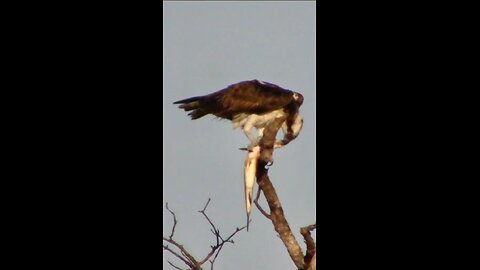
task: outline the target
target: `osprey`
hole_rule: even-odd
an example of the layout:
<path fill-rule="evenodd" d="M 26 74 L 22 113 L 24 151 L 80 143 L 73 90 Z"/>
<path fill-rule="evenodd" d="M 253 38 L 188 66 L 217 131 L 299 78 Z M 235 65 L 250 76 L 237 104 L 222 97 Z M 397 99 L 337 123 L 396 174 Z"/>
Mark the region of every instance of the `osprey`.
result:
<path fill-rule="evenodd" d="M 188 98 L 174 102 L 174 104 L 182 104 L 178 107 L 189 112 L 192 120 L 200 118 L 206 115 L 211 114 L 217 117 L 230 120 L 235 128 L 241 127 L 251 143 L 248 148 L 251 149 L 258 144 L 263 135 L 264 128 L 272 121 L 277 118 L 286 116 L 286 119 L 282 125 L 282 129 L 284 136 L 282 140 L 276 141 L 274 147 L 279 148 L 286 145 L 297 137 L 303 125 L 303 120 L 299 112 L 299 108 L 303 102 L 303 96 L 299 93 L 290 90 L 284 89 L 274 84 L 257 80 L 250 80 L 233 84 L 221 90 L 207 95 Z M 252 133 L 253 126 L 257 129 L 258 133 L 256 138 Z"/>

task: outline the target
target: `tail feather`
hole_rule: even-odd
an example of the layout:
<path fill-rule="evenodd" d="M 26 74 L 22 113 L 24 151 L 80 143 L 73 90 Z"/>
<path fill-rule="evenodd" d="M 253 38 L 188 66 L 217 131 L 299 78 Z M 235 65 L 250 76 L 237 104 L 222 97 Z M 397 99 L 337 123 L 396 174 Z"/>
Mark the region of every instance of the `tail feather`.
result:
<path fill-rule="evenodd" d="M 177 104 L 188 103 L 196 101 L 199 101 L 201 98 L 201 96 L 196 96 L 198 97 L 193 97 L 177 101 L 173 102 L 173 104 Z"/>
<path fill-rule="evenodd" d="M 193 120 L 200 118 L 208 114 L 210 112 L 205 111 L 201 106 L 201 98 L 203 97 L 193 97 L 174 102 L 173 104 L 182 104 L 178 106 L 180 109 L 184 109 L 186 111 L 193 111 L 188 114 L 191 118 Z"/>
<path fill-rule="evenodd" d="M 205 111 L 201 109 L 197 109 L 195 110 L 188 114 L 188 115 L 191 116 L 192 121 L 193 120 L 200 118 L 208 114 L 209 114 L 209 112 L 205 112 Z"/>
<path fill-rule="evenodd" d="M 179 105 L 178 107 L 185 110 L 186 111 L 190 111 L 196 109 L 200 108 L 199 107 L 199 103 L 198 101 L 195 101 L 191 102 Z"/>
<path fill-rule="evenodd" d="M 203 96 L 199 96 L 197 97 L 193 97 L 180 100 L 174 102 L 173 104 L 188 103 L 194 101 L 199 101 L 202 97 Z"/>

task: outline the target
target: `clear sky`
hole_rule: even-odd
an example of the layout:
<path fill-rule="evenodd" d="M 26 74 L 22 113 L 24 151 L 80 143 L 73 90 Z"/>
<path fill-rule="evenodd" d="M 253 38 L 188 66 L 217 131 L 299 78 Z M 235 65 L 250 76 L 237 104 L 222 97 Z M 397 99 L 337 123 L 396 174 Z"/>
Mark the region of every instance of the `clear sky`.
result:
<path fill-rule="evenodd" d="M 230 122 L 209 116 L 192 121 L 183 110 L 177 108 L 172 102 L 189 97 L 208 94 L 240 81 L 257 79 L 273 83 L 285 88 L 302 93 L 305 99 L 300 111 L 304 118 L 304 126 L 298 138 L 285 147 L 274 152 L 274 163 L 268 172 L 280 199 L 289 224 L 302 248 L 306 250 L 299 228 L 316 222 L 315 209 L 316 194 L 315 189 L 316 128 L 315 109 L 316 82 L 315 73 L 316 46 L 315 1 L 272 2 L 178 2 L 163 2 L 163 121 L 164 125 L 163 182 L 163 235 L 169 235 L 173 222 L 170 214 L 164 209 L 165 201 L 176 214 L 179 222 L 174 238 L 184 245 L 196 259 L 202 259 L 207 255 L 215 241 L 207 222 L 198 211 L 202 209 L 208 198 L 212 199 L 207 210 L 208 215 L 224 236 L 230 235 L 236 228 L 246 224 L 243 182 L 243 165 L 246 153 L 237 149 L 247 146 L 249 141 L 240 129 L 233 130 Z M 215 269 L 296 269 L 286 250 L 274 230 L 272 223 L 259 213 L 255 205 L 252 212 L 249 232 L 243 231 L 235 236 L 233 245 L 226 244 L 215 264 Z M 166 261 L 170 260 L 183 268 L 187 267 L 168 252 L 164 252 L 163 269 L 173 269 Z M 203 269 L 211 269 L 208 262 Z M 268 209 L 266 202 L 262 200 L 264 208 Z"/>

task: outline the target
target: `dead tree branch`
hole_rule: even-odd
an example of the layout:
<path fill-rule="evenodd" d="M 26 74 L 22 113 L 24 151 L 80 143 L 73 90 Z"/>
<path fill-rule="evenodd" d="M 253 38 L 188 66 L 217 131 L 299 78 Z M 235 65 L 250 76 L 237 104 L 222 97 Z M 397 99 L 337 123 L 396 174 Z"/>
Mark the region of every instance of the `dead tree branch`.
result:
<path fill-rule="evenodd" d="M 190 253 L 180 244 L 176 242 L 173 238 L 175 232 L 175 228 L 178 222 L 175 213 L 168 208 L 168 201 L 166 204 L 166 208 L 172 215 L 174 220 L 174 224 L 170 235 L 169 238 L 163 237 L 163 241 L 165 241 L 173 245 L 179 249 L 181 253 L 181 255 L 177 252 L 173 250 L 167 245 L 163 245 L 163 249 L 168 251 L 181 260 L 188 266 L 192 269 L 199 270 L 201 269 L 200 265 Z M 177 267 L 173 265 L 174 264 L 170 262 L 168 263 L 177 268 Z"/>
<path fill-rule="evenodd" d="M 273 151 L 277 133 L 286 117 L 277 118 L 277 119 L 266 127 L 264 130 L 263 136 L 259 144 L 261 149 L 257 169 L 257 183 L 264 194 L 270 209 L 271 220 L 274 226 L 275 230 L 286 247 L 291 258 L 298 269 L 305 269 L 304 256 L 301 248 L 294 236 L 285 217 L 280 201 L 272 184 L 269 178 L 266 166 L 272 159 Z"/>
<path fill-rule="evenodd" d="M 220 231 L 214 224 L 205 212 L 211 199 L 209 198 L 206 204 L 203 209 L 198 211 L 206 218 L 211 227 L 210 231 L 215 235 L 216 239 L 216 245 L 211 246 L 211 250 L 204 259 L 199 261 L 194 258 L 184 247 L 173 239 L 175 231 L 175 227 L 178 222 L 175 215 L 173 211 L 168 208 L 168 203 L 166 204 L 166 208 L 172 215 L 174 220 L 174 224 L 172 228 L 172 232 L 168 238 L 164 236 L 163 241 L 171 244 L 177 248 L 180 252 L 176 251 L 172 249 L 167 245 L 163 244 L 163 249 L 171 253 L 189 267 L 194 270 L 202 270 L 201 266 L 206 262 L 209 261 L 211 265 L 211 269 L 213 269 L 213 266 L 217 258 L 225 243 L 235 243 L 232 239 L 237 233 L 246 228 L 246 226 L 239 228 L 237 227 L 235 231 L 225 239 L 221 236 Z M 182 269 L 177 266 L 175 266 L 172 262 L 168 261 L 171 266 L 177 269 Z M 213 255 L 213 259 L 210 259 Z"/>
<path fill-rule="evenodd" d="M 216 244 L 215 246 L 211 246 L 211 250 L 209 254 L 202 260 L 201 259 L 200 264 L 206 263 L 207 259 L 211 264 L 211 269 L 213 269 L 213 265 L 223 247 L 225 243 L 234 243 L 232 239 L 235 234 L 242 230 L 246 228 L 246 226 L 239 228 L 237 227 L 235 231 L 226 239 L 223 239 L 220 233 L 220 230 L 217 228 L 215 226 L 208 217 L 205 212 L 208 205 L 210 201 L 210 198 L 209 198 L 204 208 L 204 209 L 199 211 L 207 220 L 211 227 L 212 227 L 210 231 L 215 235 L 216 239 Z M 214 258 L 210 261 L 209 259 L 215 254 Z"/>
<path fill-rule="evenodd" d="M 171 211 L 168 207 L 168 201 L 166 204 L 166 208 L 173 216 L 174 221 L 174 225 L 173 225 L 171 233 L 169 237 L 169 239 L 173 239 L 172 238 L 174 234 L 175 229 L 177 224 L 177 221 L 175 213 Z"/>
<path fill-rule="evenodd" d="M 163 245 L 163 249 L 168 251 L 184 262 L 186 265 L 192 268 L 195 266 L 192 263 L 185 259 L 180 255 L 171 249 L 170 248 L 168 245 Z M 173 241 L 175 246 L 179 247 L 178 246 L 178 244 L 173 240 L 168 240 L 164 238 L 163 240 L 168 241 Z M 178 268 L 178 267 L 174 265 L 169 260 L 168 263 L 176 268 Z"/>
<path fill-rule="evenodd" d="M 307 269 L 314 269 L 314 268 L 310 266 L 314 263 L 313 258 L 315 257 L 316 251 L 316 246 L 314 241 L 310 233 L 312 230 L 316 229 L 316 223 L 311 225 L 300 228 L 300 232 L 304 238 L 307 247 L 307 251 L 304 260 L 306 264 Z"/>
<path fill-rule="evenodd" d="M 271 218 L 270 214 L 266 213 L 266 212 L 261 206 L 258 201 L 259 198 L 261 193 L 261 189 L 258 189 L 256 197 L 254 201 L 255 204 L 259 210 L 267 219 L 271 219 Z"/>
<path fill-rule="evenodd" d="M 169 261 L 167 261 L 170 265 L 176 269 L 183 270 L 179 267 L 178 267 L 171 262 Z"/>

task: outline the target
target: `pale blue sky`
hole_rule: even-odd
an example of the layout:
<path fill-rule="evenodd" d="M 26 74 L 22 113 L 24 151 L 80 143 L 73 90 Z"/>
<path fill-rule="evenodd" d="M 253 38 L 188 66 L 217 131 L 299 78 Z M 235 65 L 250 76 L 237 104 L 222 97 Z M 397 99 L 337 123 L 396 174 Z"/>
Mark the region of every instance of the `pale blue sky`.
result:
<path fill-rule="evenodd" d="M 305 246 L 298 228 L 316 222 L 315 210 L 316 130 L 315 103 L 316 87 L 315 68 L 316 50 L 315 2 L 163 2 L 163 96 L 164 152 L 163 207 L 167 201 L 171 209 L 175 211 L 179 221 L 175 236 L 197 259 L 203 259 L 215 241 L 208 223 L 197 211 L 202 209 L 208 198 L 212 199 L 206 212 L 226 237 L 237 227 L 244 226 L 246 221 L 243 185 L 243 164 L 246 153 L 237 149 L 248 145 L 248 140 L 240 129 L 233 130 L 230 122 L 209 116 L 193 121 L 184 112 L 171 103 L 177 100 L 211 93 L 239 81 L 255 79 L 263 80 L 302 93 L 305 100 L 300 110 L 304 118 L 304 127 L 299 137 L 284 148 L 274 152 L 274 163 L 269 172 L 292 230 L 305 252 Z M 215 264 L 215 269 L 296 269 L 271 223 L 254 207 L 249 232 L 243 231 L 236 235 L 234 245 L 229 244 L 224 247 Z M 170 213 L 163 210 L 164 235 L 168 235 L 173 224 Z M 187 268 L 169 253 L 164 252 L 163 265 L 165 269 L 174 269 L 167 263 L 167 259 L 182 267 Z M 204 269 L 211 269 L 208 262 Z M 269 208 L 263 199 L 264 208 Z"/>

